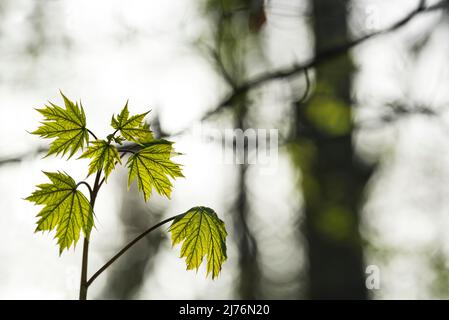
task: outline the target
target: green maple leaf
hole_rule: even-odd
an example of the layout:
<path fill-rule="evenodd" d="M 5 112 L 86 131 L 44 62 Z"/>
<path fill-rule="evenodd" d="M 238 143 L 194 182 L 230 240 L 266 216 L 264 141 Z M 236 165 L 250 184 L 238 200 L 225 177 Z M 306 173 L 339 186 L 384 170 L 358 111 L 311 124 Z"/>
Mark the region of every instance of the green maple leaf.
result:
<path fill-rule="evenodd" d="M 90 232 L 94 224 L 93 219 L 93 212 L 89 202 L 82 192 L 78 191 L 76 182 L 70 176 L 65 173 L 57 172 L 44 172 L 46 176 L 50 179 L 51 183 L 41 184 L 37 186 L 37 190 L 33 192 L 31 196 L 27 197 L 26 199 L 38 205 L 46 205 L 39 213 L 37 225 L 35 232 L 42 231 L 49 231 L 56 228 L 56 234 L 55 238 L 58 238 L 58 243 L 60 247 L 60 255 L 65 248 L 69 249 L 73 242 L 75 246 L 80 236 L 81 229 L 86 237 L 89 237 Z"/>
<path fill-rule="evenodd" d="M 89 175 L 103 169 L 105 176 L 106 181 L 107 178 L 114 168 L 116 163 L 117 162 L 121 164 L 121 159 L 116 147 L 104 140 L 97 140 L 92 142 L 85 152 L 79 158 L 91 158 L 92 160 L 89 166 Z"/>
<path fill-rule="evenodd" d="M 179 164 L 175 163 L 171 160 L 171 155 L 177 155 L 173 151 L 172 142 L 164 140 L 154 140 L 153 142 L 145 144 L 145 147 L 140 150 L 129 157 L 127 164 L 129 170 L 128 181 L 128 188 L 136 178 L 139 190 L 143 191 L 145 202 L 149 199 L 153 188 L 161 195 L 163 195 L 169 198 L 172 190 L 172 184 L 169 178 L 183 177 L 180 166 Z"/>
<path fill-rule="evenodd" d="M 153 136 L 148 124 L 143 121 L 144 117 L 151 111 L 141 114 L 138 114 L 130 117 L 128 109 L 128 101 L 123 109 L 117 117 L 113 116 L 111 122 L 111 126 L 115 129 L 119 131 L 120 133 L 126 140 L 138 143 L 148 142 L 153 140 Z"/>
<path fill-rule="evenodd" d="M 218 277 L 224 262 L 227 258 L 226 251 L 226 238 L 227 234 L 224 223 L 211 208 L 203 207 L 194 207 L 182 215 L 175 219 L 169 229 L 172 234 L 172 244 L 173 246 L 184 241 L 181 248 L 181 258 L 185 256 L 187 270 L 198 269 L 205 255 L 207 259 L 207 275 L 212 274 L 212 279 Z"/>
<path fill-rule="evenodd" d="M 152 132 L 151 132 L 149 123 L 144 122 L 141 127 L 142 133 L 139 138 L 138 140 L 139 144 L 143 144 L 148 143 L 154 140 L 154 138 Z"/>
<path fill-rule="evenodd" d="M 58 106 L 50 102 L 49 105 L 45 105 L 44 109 L 35 109 L 42 114 L 45 118 L 41 123 L 42 125 L 32 133 L 40 136 L 44 138 L 56 138 L 51 144 L 47 156 L 54 154 L 62 154 L 63 157 L 67 152 L 71 158 L 78 150 L 83 148 L 88 141 L 88 131 L 86 127 L 86 120 L 84 111 L 82 105 L 75 104 L 61 93 L 64 100 L 65 109 Z"/>

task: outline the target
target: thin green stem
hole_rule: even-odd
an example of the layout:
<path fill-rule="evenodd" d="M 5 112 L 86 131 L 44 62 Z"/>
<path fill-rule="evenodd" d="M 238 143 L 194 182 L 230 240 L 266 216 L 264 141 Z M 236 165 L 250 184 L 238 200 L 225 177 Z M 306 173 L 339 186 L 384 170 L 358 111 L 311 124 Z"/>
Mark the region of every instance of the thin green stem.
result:
<path fill-rule="evenodd" d="M 87 298 L 88 286 L 87 282 L 88 264 L 89 239 L 88 236 L 84 238 L 83 248 L 82 267 L 81 272 L 80 287 L 79 300 L 86 300 Z M 93 188 L 91 194 L 90 205 L 93 210 L 100 186 L 101 170 L 97 171 L 97 172 Z"/>
<path fill-rule="evenodd" d="M 91 200 L 92 199 L 93 193 L 93 191 L 91 187 L 87 182 L 83 181 L 79 182 L 76 186 L 77 189 L 80 185 L 84 185 L 88 188 L 90 196 Z"/>
<path fill-rule="evenodd" d="M 84 239 L 83 246 L 82 267 L 81 277 L 80 286 L 79 300 L 87 300 L 87 294 L 88 286 L 86 285 L 87 273 L 88 256 L 89 244 L 89 240 L 86 236 Z"/>
<path fill-rule="evenodd" d="M 86 128 L 89 134 L 93 136 L 92 137 L 96 140 L 98 140 L 97 136 L 90 130 Z"/>
<path fill-rule="evenodd" d="M 104 183 L 106 178 L 104 176 L 99 183 L 99 187 L 100 189 L 103 183 Z"/>
<path fill-rule="evenodd" d="M 99 275 L 100 275 L 111 265 L 127 251 L 140 240 L 150 233 L 151 232 L 163 225 L 175 219 L 181 215 L 177 215 L 166 219 L 151 227 L 142 233 L 133 240 L 131 241 L 101 267 L 87 282 L 87 287 L 89 287 Z"/>

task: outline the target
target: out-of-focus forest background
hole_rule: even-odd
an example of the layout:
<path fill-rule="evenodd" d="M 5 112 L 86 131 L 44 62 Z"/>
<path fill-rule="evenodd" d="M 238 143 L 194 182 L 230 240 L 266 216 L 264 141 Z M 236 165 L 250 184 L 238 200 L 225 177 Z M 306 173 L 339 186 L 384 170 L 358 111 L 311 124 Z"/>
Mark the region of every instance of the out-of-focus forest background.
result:
<path fill-rule="evenodd" d="M 47 143 L 27 133 L 37 127 L 40 116 L 33 110 L 49 101 L 60 103 L 59 88 L 70 98 L 83 101 L 89 126 L 101 135 L 107 135 L 111 114 L 119 112 L 128 98 L 132 114 L 152 110 L 149 117 L 152 130 L 175 141 L 186 178 L 175 181 L 172 201 L 155 195 L 146 204 L 134 186 L 127 191 L 125 167 L 113 172 L 96 203 L 96 227 L 91 236 L 89 273 L 93 272 L 127 242 L 153 224 L 198 204 L 213 207 L 228 226 L 228 258 L 218 280 L 206 279 L 204 270 L 187 272 L 179 257 L 179 248 L 172 249 L 165 228 L 148 236 L 102 275 L 89 290 L 89 299 L 300 299 L 317 298 L 398 299 L 449 298 L 449 133 L 449 25 L 448 0 L 426 0 L 175 0 L 155 1 L 133 0 L 0 0 L 0 299 L 76 299 L 78 291 L 82 245 L 59 256 L 52 234 L 33 234 L 38 208 L 23 200 L 44 177 L 41 171 L 65 170 L 78 179 L 84 179 L 88 160 L 68 161 L 52 157 L 41 159 Z M 268 170 L 260 163 L 226 164 L 218 155 L 227 147 L 194 132 L 199 125 L 206 129 L 278 129 L 279 145 L 276 165 Z M 375 266 L 380 272 L 379 288 L 369 289 L 365 284 L 367 266 Z"/>

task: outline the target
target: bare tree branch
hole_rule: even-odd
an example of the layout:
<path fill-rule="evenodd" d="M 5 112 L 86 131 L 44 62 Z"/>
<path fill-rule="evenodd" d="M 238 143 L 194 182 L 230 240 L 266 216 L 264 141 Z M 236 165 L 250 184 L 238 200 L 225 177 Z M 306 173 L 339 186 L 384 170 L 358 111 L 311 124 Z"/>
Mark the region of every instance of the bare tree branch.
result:
<path fill-rule="evenodd" d="M 219 103 L 215 108 L 203 115 L 200 121 L 205 121 L 214 115 L 219 113 L 224 109 L 231 105 L 234 100 L 243 94 L 262 85 L 271 81 L 282 79 L 288 79 L 298 75 L 327 61 L 336 57 L 369 40 L 378 36 L 390 33 L 404 26 L 421 14 L 449 8 L 449 0 L 443 0 L 431 6 L 425 6 L 425 0 L 420 0 L 419 5 L 407 15 L 388 28 L 371 33 L 354 40 L 326 50 L 307 61 L 301 64 L 297 64 L 284 69 L 281 69 L 264 73 L 236 86 L 233 86 L 233 90 L 226 96 Z M 40 147 L 35 150 L 30 151 L 17 156 L 0 159 L 0 166 L 6 164 L 19 162 L 29 156 L 43 153 L 49 150 L 46 148 Z M 186 132 L 190 128 L 186 128 L 174 133 L 161 132 L 161 137 L 178 136 Z M 123 147 L 127 149 L 134 149 L 137 145 L 130 144 Z M 217 52 L 212 52 L 215 59 Z M 219 58 L 216 62 L 220 63 Z M 310 90 L 309 86 L 306 92 Z"/>
<path fill-rule="evenodd" d="M 388 28 L 371 33 L 354 40 L 326 50 L 302 64 L 297 64 L 287 68 L 268 72 L 250 79 L 236 87 L 225 97 L 221 101 L 214 109 L 206 113 L 200 120 L 203 121 L 218 113 L 232 104 L 234 100 L 243 94 L 268 82 L 280 79 L 287 79 L 300 74 L 307 70 L 317 66 L 344 53 L 366 41 L 381 35 L 390 33 L 404 26 L 420 14 L 431 12 L 441 9 L 447 8 L 449 4 L 449 0 L 443 0 L 436 4 L 426 7 L 424 0 L 421 0 L 416 8 L 404 17 Z M 177 135 L 183 133 L 186 129 L 174 134 Z"/>
<path fill-rule="evenodd" d="M 0 158 L 0 166 L 12 163 L 18 163 L 22 161 L 28 157 L 33 157 L 37 156 L 46 152 L 48 152 L 48 148 L 46 147 L 39 147 L 34 150 L 30 150 L 26 152 L 14 156 L 4 157 L 5 158 Z"/>

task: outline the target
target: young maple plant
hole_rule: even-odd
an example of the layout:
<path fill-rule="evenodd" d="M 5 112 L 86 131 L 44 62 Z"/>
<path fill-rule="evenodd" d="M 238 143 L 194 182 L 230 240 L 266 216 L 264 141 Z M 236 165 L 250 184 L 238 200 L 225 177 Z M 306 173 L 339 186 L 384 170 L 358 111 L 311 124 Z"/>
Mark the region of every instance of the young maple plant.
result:
<path fill-rule="evenodd" d="M 182 177 L 181 166 L 170 159 L 177 154 L 173 148 L 173 142 L 154 138 L 149 125 L 143 120 L 149 112 L 130 116 L 127 103 L 120 113 L 111 120 L 112 133 L 104 139 L 100 139 L 87 127 L 85 114 L 81 103 L 73 103 L 61 92 L 65 108 L 60 107 L 50 102 L 45 108 L 36 110 L 45 117 L 39 128 L 32 133 L 52 140 L 47 156 L 54 155 L 68 156 L 68 160 L 79 151 L 83 152 L 78 159 L 83 158 L 91 159 L 87 176 L 96 175 L 93 184 L 83 181 L 77 182 L 65 172 L 44 172 L 50 182 L 38 185 L 36 190 L 25 199 L 44 206 L 38 214 L 36 232 L 56 230 L 56 236 L 60 255 L 64 250 L 76 245 L 82 231 L 84 237 L 79 298 L 85 301 L 89 287 L 97 277 L 136 243 L 154 230 L 168 222 L 172 222 L 168 230 L 171 234 L 173 246 L 182 242 L 181 258 L 185 258 L 187 270 L 198 269 L 205 256 L 207 261 L 206 266 L 206 276 L 211 274 L 213 279 L 218 276 L 226 257 L 226 238 L 227 234 L 224 223 L 212 209 L 200 206 L 192 208 L 183 213 L 164 220 L 148 229 L 126 245 L 88 279 L 88 257 L 89 241 L 94 223 L 94 206 L 99 191 L 117 165 L 122 163 L 123 158 L 128 156 L 126 163 L 128 170 L 128 188 L 137 179 L 138 190 L 142 192 L 145 201 L 149 200 L 153 189 L 169 199 L 172 189 L 171 179 Z M 81 185 L 87 189 L 89 198 L 80 190 Z"/>

